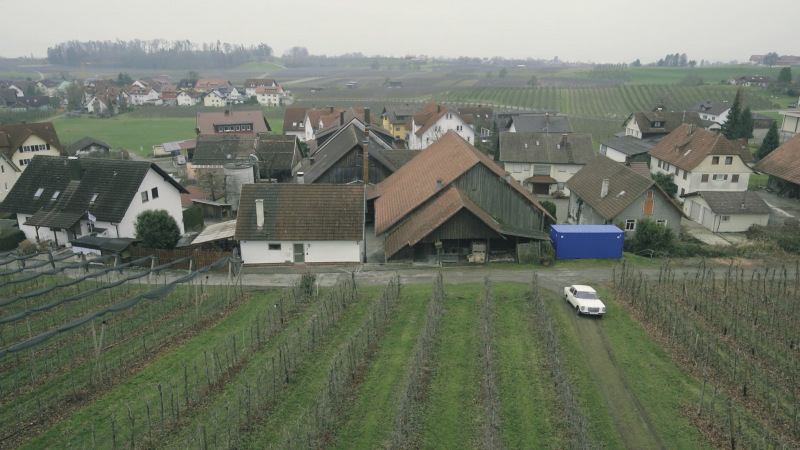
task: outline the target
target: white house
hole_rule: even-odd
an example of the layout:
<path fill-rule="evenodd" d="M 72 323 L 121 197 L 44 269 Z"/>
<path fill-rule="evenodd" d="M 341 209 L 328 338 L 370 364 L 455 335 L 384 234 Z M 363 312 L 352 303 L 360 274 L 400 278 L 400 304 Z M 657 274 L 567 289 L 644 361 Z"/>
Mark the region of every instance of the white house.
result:
<path fill-rule="evenodd" d="M 431 103 L 418 113 L 413 116 L 409 136 L 409 148 L 415 150 L 424 149 L 444 135 L 447 131 L 452 130 L 469 143 L 474 145 L 476 133 L 473 128 L 473 117 L 468 114 L 461 115 L 455 110 L 435 103 Z"/>
<path fill-rule="evenodd" d="M 218 91 L 215 90 L 210 92 L 205 96 L 203 100 L 204 102 L 204 106 L 211 107 L 222 107 L 226 106 L 228 102 L 224 96 Z"/>
<path fill-rule="evenodd" d="M 716 103 L 709 100 L 708 101 L 702 102 L 692 107 L 692 110 L 698 113 L 702 120 L 716 123 L 717 126 L 708 127 L 712 129 L 720 128 L 726 121 L 731 108 L 727 100 L 720 103 Z"/>
<path fill-rule="evenodd" d="M 281 98 L 283 94 L 283 89 L 279 86 L 271 87 L 273 86 L 260 86 L 255 89 L 255 95 L 259 104 L 263 106 L 279 106 L 281 103 Z"/>
<path fill-rule="evenodd" d="M 176 97 L 178 107 L 179 106 L 193 106 L 199 103 L 201 99 L 201 94 L 191 91 L 181 91 Z"/>
<path fill-rule="evenodd" d="M 8 125 L 0 125 L 0 149 L 23 173 L 36 155 L 60 156 L 68 155 L 60 142 L 52 122 L 35 123 Z"/>
<path fill-rule="evenodd" d="M 678 189 L 676 198 L 699 191 L 747 191 L 749 178 L 752 171 L 747 163 L 752 162 L 753 158 L 748 149 L 730 142 L 720 133 L 684 124 L 664 138 L 649 152 L 651 173 L 672 174 Z"/>
<path fill-rule="evenodd" d="M 553 133 L 507 132 L 500 132 L 499 146 L 501 166 L 507 171 L 531 193 L 548 195 L 558 190 L 569 196 L 569 190 L 565 183 L 575 174 L 596 157 L 593 147 L 591 135 L 582 133 L 569 133 L 557 134 Z"/>
<path fill-rule="evenodd" d="M 4 201 L 7 195 L 15 184 L 21 172 L 21 171 L 5 153 L 5 152 L 0 151 L 0 202 Z"/>
<path fill-rule="evenodd" d="M 675 112 L 664 111 L 660 108 L 655 111 L 639 112 L 632 113 L 626 120 L 623 125 L 625 129 L 625 135 L 640 139 L 652 138 L 667 135 L 683 124 L 693 124 L 697 127 L 704 127 L 704 124 L 697 112 L 689 112 L 685 111 Z"/>
<path fill-rule="evenodd" d="M 242 259 L 245 265 L 272 265 L 357 264 L 365 260 L 365 229 L 364 224 L 365 202 L 365 187 L 361 185 L 322 185 L 260 183 L 242 185 L 235 236 L 240 245 Z"/>
<path fill-rule="evenodd" d="M 256 95 L 256 89 L 263 86 L 266 87 L 280 87 L 274 79 L 246 79 L 243 85 L 246 97 L 251 97 Z"/>
<path fill-rule="evenodd" d="M 159 99 L 159 95 L 157 91 L 151 88 L 144 88 L 137 86 L 129 89 L 127 93 L 130 97 L 129 101 L 131 105 L 141 105 L 151 100 L 155 100 Z"/>
<path fill-rule="evenodd" d="M 138 214 L 146 210 L 166 210 L 175 220 L 181 232 L 184 230 L 180 194 L 188 192 L 155 164 L 147 161 L 132 161 L 71 157 L 37 156 L 31 163 L 8 194 L 0 209 L 5 212 L 16 213 L 19 226 L 30 241 L 51 240 L 58 245 L 65 244 L 78 237 L 92 234 L 102 237 L 135 237 L 134 223 Z"/>
<path fill-rule="evenodd" d="M 744 232 L 753 225 L 767 226 L 771 210 L 758 193 L 751 191 L 729 192 L 699 191 L 685 195 L 684 212 L 694 221 L 699 223 L 713 232 Z"/>

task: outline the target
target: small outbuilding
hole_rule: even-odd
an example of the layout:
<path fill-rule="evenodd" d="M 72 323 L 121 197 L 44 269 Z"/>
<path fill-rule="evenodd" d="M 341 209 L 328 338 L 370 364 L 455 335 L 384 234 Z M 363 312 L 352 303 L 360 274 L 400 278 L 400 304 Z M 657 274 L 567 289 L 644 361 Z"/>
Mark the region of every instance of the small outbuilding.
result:
<path fill-rule="evenodd" d="M 550 237 L 558 259 L 584 259 L 595 258 L 618 259 L 622 257 L 623 248 L 625 237 L 625 232 L 614 225 L 552 225 L 550 229 Z"/>

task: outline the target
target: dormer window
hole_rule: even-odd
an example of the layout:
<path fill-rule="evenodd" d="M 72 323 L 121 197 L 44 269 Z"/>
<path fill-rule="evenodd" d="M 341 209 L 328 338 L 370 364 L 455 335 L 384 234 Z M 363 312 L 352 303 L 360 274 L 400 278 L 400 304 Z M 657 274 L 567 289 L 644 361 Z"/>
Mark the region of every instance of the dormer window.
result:
<path fill-rule="evenodd" d="M 39 188 L 35 193 L 33 197 L 37 199 L 40 198 L 42 194 L 44 189 L 43 188 Z"/>

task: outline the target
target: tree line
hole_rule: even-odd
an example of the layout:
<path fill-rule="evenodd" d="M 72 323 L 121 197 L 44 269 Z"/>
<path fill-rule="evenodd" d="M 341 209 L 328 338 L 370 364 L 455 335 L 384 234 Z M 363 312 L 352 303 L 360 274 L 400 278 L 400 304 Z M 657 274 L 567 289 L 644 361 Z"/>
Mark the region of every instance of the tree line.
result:
<path fill-rule="evenodd" d="M 187 40 L 168 41 L 163 39 L 145 40 L 134 39 L 130 41 L 119 40 L 113 41 L 89 41 L 83 42 L 75 40 L 61 43 L 47 49 L 48 63 L 76 67 L 84 63 L 115 63 L 126 67 L 140 69 L 183 69 L 188 67 L 195 68 L 231 68 L 255 60 L 264 60 L 273 56 L 272 48 L 264 43 L 247 46 L 220 42 L 198 43 Z"/>

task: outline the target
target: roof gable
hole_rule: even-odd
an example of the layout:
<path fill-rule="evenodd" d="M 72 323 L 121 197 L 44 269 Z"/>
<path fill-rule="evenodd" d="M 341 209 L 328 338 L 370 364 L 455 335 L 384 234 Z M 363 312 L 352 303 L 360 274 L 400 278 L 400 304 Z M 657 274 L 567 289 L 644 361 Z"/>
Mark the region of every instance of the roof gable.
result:
<path fill-rule="evenodd" d="M 700 128 L 693 129 L 689 124 L 683 124 L 664 138 L 652 149 L 647 154 L 685 170 L 692 171 L 710 155 L 734 155 L 742 159 L 742 149 L 733 145 L 720 133 Z"/>
<path fill-rule="evenodd" d="M 683 124 L 693 124 L 698 128 L 703 128 L 703 122 L 698 113 L 693 111 L 670 112 L 657 110 L 652 112 L 635 112 L 630 115 L 622 126 L 627 126 L 631 119 L 634 118 L 640 131 L 643 135 L 648 134 L 667 134 L 673 131 Z"/>
<path fill-rule="evenodd" d="M 32 134 L 40 138 L 60 152 L 63 156 L 67 154 L 60 142 L 54 126 L 51 122 L 34 123 L 9 125 L 0 125 L 0 142 L 4 141 L 8 143 L 8 155 L 11 155 L 18 150 Z"/>
<path fill-rule="evenodd" d="M 708 205 L 712 212 L 719 214 L 770 214 L 771 210 L 764 200 L 756 192 L 747 190 L 738 192 L 726 191 L 702 191 L 686 195 L 685 197 L 690 197 L 694 195 L 698 195 L 702 197 Z"/>

